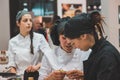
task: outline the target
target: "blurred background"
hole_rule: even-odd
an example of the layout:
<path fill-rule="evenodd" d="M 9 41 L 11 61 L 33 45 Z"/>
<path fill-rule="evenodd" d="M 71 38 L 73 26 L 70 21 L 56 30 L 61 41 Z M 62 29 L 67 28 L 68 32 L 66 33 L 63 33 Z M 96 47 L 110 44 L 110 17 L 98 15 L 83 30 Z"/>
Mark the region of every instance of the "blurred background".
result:
<path fill-rule="evenodd" d="M 16 13 L 20 10 L 26 10 L 30 11 L 33 16 L 42 16 L 42 22 L 49 22 L 54 15 L 57 15 L 61 17 L 68 16 L 73 17 L 74 15 L 73 13 L 78 9 L 82 11 L 83 12 L 89 12 L 93 10 L 99 10 L 105 19 L 107 25 L 105 29 L 106 34 L 108 37 L 107 39 L 114 44 L 119 51 L 120 51 L 120 16 L 120 0 L 0 0 L 0 35 L 0 50 L 7 50 L 8 42 L 8 40 L 17 34 L 16 31 L 16 24 L 15 19 Z M 63 7 L 63 3 L 65 5 L 69 5 L 69 8 L 65 10 L 65 7 Z"/>

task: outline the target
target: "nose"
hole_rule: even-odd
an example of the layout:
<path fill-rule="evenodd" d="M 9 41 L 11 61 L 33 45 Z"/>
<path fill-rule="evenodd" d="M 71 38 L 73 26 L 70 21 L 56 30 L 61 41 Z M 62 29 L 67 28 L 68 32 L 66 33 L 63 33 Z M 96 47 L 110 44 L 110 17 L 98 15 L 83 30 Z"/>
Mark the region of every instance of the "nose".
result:
<path fill-rule="evenodd" d="M 66 37 L 67 43 L 71 43 L 71 40 L 67 38 Z"/>
<path fill-rule="evenodd" d="M 72 47 L 72 41 L 69 39 L 65 39 L 67 40 L 67 44 L 71 45 Z"/>
<path fill-rule="evenodd" d="M 29 19 L 27 23 L 28 25 L 32 24 L 32 23 Z"/>

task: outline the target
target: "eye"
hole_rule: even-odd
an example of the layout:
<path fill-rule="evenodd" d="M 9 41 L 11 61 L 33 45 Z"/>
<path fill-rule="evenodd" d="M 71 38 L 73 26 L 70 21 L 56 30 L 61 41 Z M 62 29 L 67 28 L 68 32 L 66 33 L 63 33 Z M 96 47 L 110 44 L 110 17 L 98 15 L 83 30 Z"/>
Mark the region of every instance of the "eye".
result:
<path fill-rule="evenodd" d="M 32 19 L 30 19 L 30 22 L 32 22 Z"/>
<path fill-rule="evenodd" d="M 29 19 L 24 19 L 23 22 L 27 22 L 28 20 Z"/>
<path fill-rule="evenodd" d="M 28 21 L 32 22 L 32 19 L 24 19 L 23 22 L 28 22 Z"/>

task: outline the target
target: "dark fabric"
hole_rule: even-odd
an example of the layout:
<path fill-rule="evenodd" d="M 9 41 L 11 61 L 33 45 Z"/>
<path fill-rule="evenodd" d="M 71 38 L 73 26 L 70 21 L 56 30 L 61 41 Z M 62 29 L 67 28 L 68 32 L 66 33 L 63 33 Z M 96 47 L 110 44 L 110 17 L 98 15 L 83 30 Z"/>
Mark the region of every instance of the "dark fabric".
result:
<path fill-rule="evenodd" d="M 39 72 L 38 71 L 32 72 L 26 72 L 25 70 L 24 75 L 24 80 L 28 80 L 29 77 L 34 77 L 34 80 L 38 80 L 39 74 Z"/>
<path fill-rule="evenodd" d="M 38 29 L 38 30 L 34 32 L 38 33 L 43 34 L 46 39 L 46 36 L 47 34 L 45 29 Z"/>
<path fill-rule="evenodd" d="M 87 80 L 120 80 L 120 55 L 119 53 L 114 46 L 104 39 L 102 39 L 97 42 L 96 43 L 93 47 L 92 50 L 92 52 L 89 57 L 88 60 L 84 61 L 84 72 L 85 76 L 84 79 Z"/>

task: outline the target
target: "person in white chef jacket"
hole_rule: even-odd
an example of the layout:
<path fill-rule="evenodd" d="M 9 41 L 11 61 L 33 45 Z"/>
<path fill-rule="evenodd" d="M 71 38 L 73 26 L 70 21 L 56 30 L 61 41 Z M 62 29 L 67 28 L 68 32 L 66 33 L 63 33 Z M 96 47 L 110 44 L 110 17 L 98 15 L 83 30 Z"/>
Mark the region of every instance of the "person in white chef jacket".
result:
<path fill-rule="evenodd" d="M 78 80 L 80 79 L 79 75 L 84 75 L 83 72 L 83 61 L 87 59 L 91 51 L 91 50 L 86 51 L 82 51 L 79 49 L 75 49 L 72 47 L 70 42 L 67 42 L 67 41 L 64 35 L 64 29 L 65 23 L 71 18 L 67 17 L 65 18 L 63 18 L 57 21 L 56 22 L 52 28 L 51 31 L 50 35 L 54 45 L 56 45 L 56 47 L 54 49 L 54 53 L 56 56 L 57 57 L 55 61 L 58 61 L 58 66 L 60 66 L 56 69 L 53 69 L 54 64 L 53 66 L 49 65 L 51 64 L 46 56 L 43 56 L 43 58 L 41 64 L 42 64 L 40 69 L 39 72 L 39 80 L 71 80 L 75 79 Z M 75 73 L 77 74 L 72 74 Z"/>
<path fill-rule="evenodd" d="M 42 34 L 40 34 L 32 32 L 32 18 L 31 14 L 28 11 L 22 10 L 18 12 L 16 16 L 16 22 L 19 29 L 19 34 L 16 35 L 16 36 L 9 40 L 8 51 L 9 58 L 9 62 L 7 66 L 8 67 L 10 68 L 10 72 L 12 73 L 16 73 L 18 75 L 23 75 L 24 73 L 24 71 L 29 72 L 34 72 L 39 70 L 41 66 L 41 61 L 43 54 L 47 54 L 51 53 L 51 50 L 47 42 Z"/>

